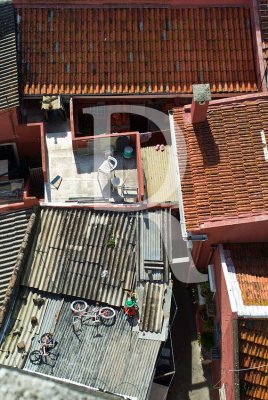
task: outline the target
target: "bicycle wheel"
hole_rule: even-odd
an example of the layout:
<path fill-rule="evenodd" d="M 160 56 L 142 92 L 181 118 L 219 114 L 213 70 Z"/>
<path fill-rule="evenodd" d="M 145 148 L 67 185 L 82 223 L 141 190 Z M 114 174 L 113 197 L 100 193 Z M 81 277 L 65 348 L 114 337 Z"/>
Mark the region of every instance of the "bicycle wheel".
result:
<path fill-rule="evenodd" d="M 99 313 L 100 317 L 107 320 L 112 319 L 114 318 L 116 314 L 115 315 L 115 310 L 113 308 L 109 307 L 101 307 Z"/>
<path fill-rule="evenodd" d="M 42 360 L 42 356 L 39 350 L 34 350 L 36 351 L 31 352 L 29 356 L 30 360 L 33 364 L 40 364 Z"/>
<path fill-rule="evenodd" d="M 87 301 L 81 300 L 76 300 L 71 303 L 71 309 L 74 313 L 83 312 L 87 309 L 88 305 L 86 302 Z"/>

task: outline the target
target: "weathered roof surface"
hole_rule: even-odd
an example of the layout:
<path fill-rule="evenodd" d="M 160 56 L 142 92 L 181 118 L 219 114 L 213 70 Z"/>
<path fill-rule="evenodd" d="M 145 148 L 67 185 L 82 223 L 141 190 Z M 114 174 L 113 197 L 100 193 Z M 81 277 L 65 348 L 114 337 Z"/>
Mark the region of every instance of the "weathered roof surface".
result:
<path fill-rule="evenodd" d="M 59 400 L 65 399 L 78 400 L 122 400 L 122 397 L 115 395 L 99 392 L 93 389 L 78 387 L 69 383 L 62 382 L 58 382 L 47 376 L 37 376 L 36 374 L 16 369 L 4 368 L 1 365 L 0 372 L 0 378 L 1 382 L 0 391 L 0 398 L 10 400 L 27 399 L 44 400 L 48 399 Z"/>
<path fill-rule="evenodd" d="M 268 60 L 268 0 L 258 0 L 259 8 L 260 19 L 262 35 L 263 51 L 264 58 L 267 64 Z"/>
<path fill-rule="evenodd" d="M 169 273 L 170 243 L 171 232 L 170 234 L 171 224 L 171 217 L 170 210 L 155 210 L 157 211 L 143 212 L 140 214 L 139 225 L 139 229 L 138 233 L 140 267 L 139 276 L 139 281 L 146 281 L 150 280 L 167 283 L 170 278 Z"/>
<path fill-rule="evenodd" d="M 177 193 L 178 189 L 176 179 L 176 172 L 175 172 L 173 155 L 172 146 L 165 146 L 165 151 L 156 151 L 155 146 L 150 146 L 141 148 L 142 163 L 146 182 L 146 189 L 149 203 L 165 203 L 167 202 L 178 203 L 178 195 Z"/>
<path fill-rule="evenodd" d="M 210 82 L 212 92 L 248 92 L 257 90 L 251 31 L 251 19 L 249 9 L 240 7 L 198 8 L 167 8 L 163 7 L 159 8 L 38 8 L 30 7 L 17 9 L 18 21 L 18 43 L 20 80 L 24 94 L 136 94 L 192 93 L 192 83 Z"/>
<path fill-rule="evenodd" d="M 239 373 L 240 389 L 240 400 L 257 399 L 262 400 L 268 398 L 268 369 L 267 365 L 268 355 L 268 320 L 253 320 L 248 319 L 239 321 L 239 369 L 253 368 Z M 257 368 L 261 366 L 266 366 L 262 368 Z"/>
<path fill-rule="evenodd" d="M 56 314 L 55 309 L 53 314 L 51 311 L 51 304 L 58 312 L 59 305 L 59 301 L 53 300 L 43 293 L 42 297 L 44 300 L 44 305 L 39 306 L 33 301 L 39 297 L 39 293 L 28 288 L 22 288 L 19 293 L 14 310 L 11 316 L 10 323 L 3 342 L 0 349 L 0 364 L 22 368 L 26 360 L 27 353 L 30 352 L 31 344 L 32 341 L 35 336 L 44 333 L 41 329 L 43 320 L 46 310 L 49 305 L 48 312 L 51 316 Z M 17 349 L 17 342 L 25 342 L 25 352 Z M 55 320 L 51 317 L 49 329 L 45 326 L 47 332 L 51 331 L 53 322 L 55 325 Z M 39 324 L 31 324 L 31 318 L 36 317 Z"/>
<path fill-rule="evenodd" d="M 52 293 L 60 293 L 105 302 L 114 305 L 120 306 L 125 296 L 124 289 L 130 290 L 134 289 L 137 259 L 136 250 L 136 214 L 111 212 L 67 209 L 62 208 L 56 209 L 42 208 L 36 238 L 22 284 L 27 286 Z M 116 242 L 113 248 L 113 238 Z"/>
<path fill-rule="evenodd" d="M 5 298 L 6 291 L 8 287 L 14 268 L 18 254 L 26 229 L 31 213 L 32 209 L 27 209 L 23 210 L 10 213 L 0 214 L 0 306 Z"/>
<path fill-rule="evenodd" d="M 166 288 L 165 284 L 152 283 L 146 282 L 144 286 L 143 298 L 141 307 L 140 312 L 140 320 L 139 327 L 140 331 L 149 331 L 159 333 L 162 329 L 163 320 L 164 316 L 163 309 L 163 305 Z"/>
<path fill-rule="evenodd" d="M 59 354 L 53 369 L 48 365 L 43 364 L 39 365 L 33 365 L 28 357 L 24 368 L 33 371 L 51 375 L 115 393 L 124 394 L 135 397 L 140 400 L 145 399 L 153 373 L 161 342 L 138 339 L 138 332 L 131 332 L 132 327 L 125 319 L 123 311 L 116 311 L 116 320 L 114 325 L 108 326 L 101 324 L 98 328 L 84 324 L 81 331 L 73 331 L 70 301 L 65 300 L 59 314 L 56 307 L 54 313 L 48 312 L 48 307 L 39 330 L 40 334 L 46 332 L 52 320 L 58 320 L 54 330 L 54 338 L 58 343 L 54 351 Z M 32 341 L 31 351 L 39 348 L 40 335 Z"/>
<path fill-rule="evenodd" d="M 18 82 L 17 60 L 16 55 L 16 40 L 15 29 L 14 10 L 11 1 L 0 1 L 0 110 L 14 107 L 19 105 Z"/>
<path fill-rule="evenodd" d="M 225 244 L 223 249 L 229 250 L 235 270 L 237 280 L 240 288 L 243 301 L 245 305 L 264 306 L 268 306 L 268 243 L 238 243 L 234 244 Z"/>
<path fill-rule="evenodd" d="M 132 331 L 132 325 L 127 322 L 122 309 L 116 312 L 116 322 L 111 326 L 102 324 L 97 328 L 85 323 L 81 327 L 73 328 L 72 321 L 72 314 L 70 306 L 72 301 L 57 295 L 50 295 L 34 290 L 26 288 L 21 288 L 10 323 L 8 334 L 5 338 L 0 349 L 0 364 L 14 366 L 68 380 L 88 386 L 101 389 L 115 393 L 124 394 L 135 397 L 139 400 L 145 399 L 154 370 L 156 361 L 160 347 L 161 341 L 138 339 L 139 333 Z M 40 348 L 40 337 L 47 332 L 53 332 L 57 344 L 53 352 L 57 359 L 39 365 L 33 364 L 28 356 L 31 352 Z M 16 343 L 24 341 L 26 352 L 19 351 Z M 45 302 L 38 306 L 34 301 L 38 298 L 42 298 Z M 33 316 L 37 317 L 38 324 L 33 326 L 31 320 Z"/>
<path fill-rule="evenodd" d="M 267 183 L 268 169 L 268 163 L 265 159 L 267 152 L 264 142 L 268 143 L 268 99 L 262 96 L 259 100 L 235 101 L 229 104 L 209 107 L 206 121 L 194 125 L 184 119 L 185 113 L 182 108 L 174 110 L 174 120 L 177 125 L 176 132 L 176 138 L 180 167 L 186 161 L 186 169 L 184 174 L 181 178 L 182 182 L 182 192 L 186 226 L 188 231 L 198 230 L 202 223 L 245 216 L 259 215 L 268 209 L 268 187 Z M 187 154 L 185 154 L 182 138 L 185 140 Z"/>

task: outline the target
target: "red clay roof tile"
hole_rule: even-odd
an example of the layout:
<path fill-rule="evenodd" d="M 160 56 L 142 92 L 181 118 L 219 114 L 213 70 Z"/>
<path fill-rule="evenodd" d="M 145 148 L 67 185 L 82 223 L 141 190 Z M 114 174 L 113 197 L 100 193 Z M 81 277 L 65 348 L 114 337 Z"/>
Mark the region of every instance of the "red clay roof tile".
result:
<path fill-rule="evenodd" d="M 263 52 L 264 58 L 266 61 L 267 64 L 268 62 L 268 0 L 258 0 L 259 6 L 260 18 L 262 35 L 263 47 Z"/>
<path fill-rule="evenodd" d="M 239 102 L 235 101 L 229 105 L 209 107 L 206 121 L 198 124 L 192 124 L 186 121 L 184 109 L 180 108 L 174 109 L 174 120 L 176 124 L 176 136 L 179 159 L 179 166 L 183 164 L 185 157 L 182 153 L 183 149 L 181 132 L 185 141 L 187 162 L 185 174 L 182 178 L 182 191 L 186 225 L 188 231 L 198 230 L 202 223 L 230 218 L 260 214 L 268 209 L 268 187 L 267 183 L 268 169 L 268 162 L 265 161 L 261 136 L 261 130 L 264 130 L 268 143 L 268 98 L 263 97 L 259 100 Z"/>
<path fill-rule="evenodd" d="M 233 244 L 225 244 L 224 249 L 230 251 L 230 255 L 235 269 L 237 279 L 241 292 L 243 303 L 248 306 L 268 306 L 268 243 L 237 243 Z"/>
<path fill-rule="evenodd" d="M 239 349 L 239 369 L 253 368 L 239 372 L 240 392 L 240 400 L 249 400 L 253 399 L 264 400 L 268 400 L 268 320 L 251 320 L 248 319 L 244 320 L 239 320 L 238 327 Z"/>
<path fill-rule="evenodd" d="M 257 90 L 250 22 L 250 9 L 230 7 L 230 8 L 106 8 L 76 8 L 72 9 L 56 8 L 52 9 L 42 8 L 18 8 L 17 13 L 22 17 L 18 28 L 21 43 L 19 71 L 23 94 L 48 94 L 52 93 L 73 94 L 119 94 L 152 93 L 156 94 L 167 93 L 192 93 L 192 83 L 211 82 L 212 92 L 228 92 L 253 91 Z"/>

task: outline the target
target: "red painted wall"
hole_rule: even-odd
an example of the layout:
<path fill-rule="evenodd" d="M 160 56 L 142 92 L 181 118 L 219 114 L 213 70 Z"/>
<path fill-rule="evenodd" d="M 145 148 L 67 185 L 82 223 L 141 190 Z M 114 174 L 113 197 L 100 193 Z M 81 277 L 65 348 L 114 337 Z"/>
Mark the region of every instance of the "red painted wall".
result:
<path fill-rule="evenodd" d="M 219 389 L 223 383 L 225 384 L 226 394 L 226 399 L 231 400 L 235 400 L 234 387 L 234 373 L 229 371 L 234 369 L 234 356 L 233 323 L 233 319 L 238 317 L 232 313 L 227 288 L 221 265 L 219 249 L 217 248 L 214 253 L 213 260 L 215 271 L 216 292 L 215 297 L 217 310 L 215 320 L 215 322 L 220 321 L 221 331 L 221 360 L 213 361 L 213 383 Z M 217 394 L 218 390 L 214 393 Z"/>
<path fill-rule="evenodd" d="M 33 124 L 33 125 L 30 124 L 26 125 L 18 125 L 16 129 L 17 137 L 17 144 L 18 150 L 21 155 L 30 159 L 41 155 L 41 149 L 40 130 L 40 126 Z"/>
<path fill-rule="evenodd" d="M 212 249 L 211 245 L 228 242 L 268 242 L 268 216 L 260 216 L 259 219 L 257 217 L 253 218 L 238 219 L 232 222 L 234 224 L 223 224 L 222 226 L 210 224 L 212 226 L 205 228 L 199 232 L 193 232 L 196 234 L 200 233 L 208 235 L 208 240 L 200 243 L 195 242 L 193 255 L 196 265 L 200 268 L 206 268 L 210 261 L 212 254 Z M 197 250 L 197 246 L 202 246 Z"/>
<path fill-rule="evenodd" d="M 41 133 L 40 124 L 24 125 L 19 124 L 17 111 L 16 107 L 11 109 L 0 112 L 0 143 L 16 143 L 19 155 L 32 159 L 41 156 L 41 140 L 40 142 Z M 39 200 L 35 197 L 29 195 L 29 181 L 25 183 L 23 195 L 23 200 L 19 203 L 8 204 L 0 206 L 0 213 L 19 209 L 32 207 L 39 204 Z"/>
<path fill-rule="evenodd" d="M 8 110 L 0 112 L 0 143 L 14 142 L 16 138 L 16 127 L 18 124 L 17 112 L 16 108 L 13 108 Z"/>

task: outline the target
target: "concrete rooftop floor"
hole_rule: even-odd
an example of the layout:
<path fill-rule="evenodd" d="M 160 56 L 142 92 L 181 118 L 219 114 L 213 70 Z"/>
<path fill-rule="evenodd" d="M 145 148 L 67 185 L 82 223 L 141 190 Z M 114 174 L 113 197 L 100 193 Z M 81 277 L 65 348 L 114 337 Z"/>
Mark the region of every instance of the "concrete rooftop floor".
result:
<path fill-rule="evenodd" d="M 94 154 L 73 152 L 71 137 L 71 131 L 68 132 L 46 133 L 47 156 L 48 168 L 48 181 L 45 185 L 45 203 L 64 202 L 74 197 L 81 198 L 92 198 L 92 201 L 103 200 L 113 202 L 117 201 L 122 202 L 122 198 L 113 190 L 109 181 L 109 176 L 98 171 L 99 167 L 105 159 L 104 154 Z M 136 159 L 134 158 L 127 160 L 120 155 L 115 153 L 114 157 L 118 160 L 118 165 L 115 171 L 115 176 L 120 177 L 128 187 L 138 188 L 138 181 L 136 165 Z M 49 183 L 58 175 L 63 178 L 58 190 Z"/>

